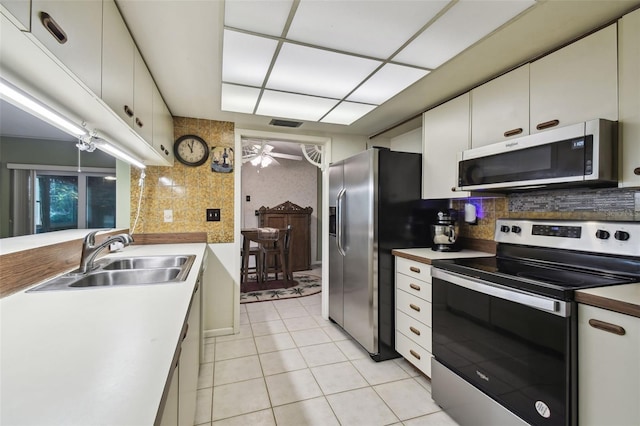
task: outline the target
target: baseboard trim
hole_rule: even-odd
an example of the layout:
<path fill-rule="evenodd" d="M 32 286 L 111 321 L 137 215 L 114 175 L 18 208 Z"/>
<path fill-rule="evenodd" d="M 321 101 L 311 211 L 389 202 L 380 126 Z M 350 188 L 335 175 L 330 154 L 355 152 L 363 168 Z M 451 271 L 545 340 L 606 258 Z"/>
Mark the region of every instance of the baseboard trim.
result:
<path fill-rule="evenodd" d="M 222 336 L 230 335 L 234 334 L 234 330 L 233 327 L 228 327 L 226 328 L 215 329 L 209 330 L 204 330 L 203 335 L 204 333 L 204 338 L 208 338 Z"/>

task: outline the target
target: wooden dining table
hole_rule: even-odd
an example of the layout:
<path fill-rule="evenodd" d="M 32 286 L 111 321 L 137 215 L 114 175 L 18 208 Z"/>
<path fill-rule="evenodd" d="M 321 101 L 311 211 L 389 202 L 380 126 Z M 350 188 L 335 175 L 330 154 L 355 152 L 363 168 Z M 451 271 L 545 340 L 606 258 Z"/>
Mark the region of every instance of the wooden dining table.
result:
<path fill-rule="evenodd" d="M 274 239 L 267 239 L 260 238 L 260 230 L 257 228 L 244 228 L 240 230 L 243 237 L 242 262 L 242 271 L 246 271 L 248 267 L 249 255 L 251 241 L 257 242 L 261 249 L 263 244 L 274 244 Z M 258 284 L 263 284 L 263 278 L 259 272 L 257 271 L 266 269 L 266 265 L 262 265 L 262 268 L 258 268 L 256 264 L 257 270 L 256 275 Z M 286 272 L 284 274 L 285 287 L 288 284 L 289 278 Z M 260 259 L 256 259 L 256 262 L 260 262 Z M 282 268 L 286 271 L 286 265 Z M 282 232 L 286 230 L 278 230 Z"/>

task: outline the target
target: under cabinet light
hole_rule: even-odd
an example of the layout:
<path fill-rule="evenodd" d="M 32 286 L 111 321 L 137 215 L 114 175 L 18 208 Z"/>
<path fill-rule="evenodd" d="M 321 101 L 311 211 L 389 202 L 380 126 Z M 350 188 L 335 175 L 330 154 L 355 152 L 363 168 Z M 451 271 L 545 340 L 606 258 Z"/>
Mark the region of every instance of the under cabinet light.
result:
<path fill-rule="evenodd" d="M 94 138 L 93 142 L 94 142 L 97 148 L 112 155 L 117 158 L 130 164 L 141 169 L 145 169 L 146 167 L 141 161 L 117 147 L 101 139 Z"/>
<path fill-rule="evenodd" d="M 79 137 L 88 134 L 87 130 L 77 125 L 25 93 L 5 80 L 0 78 L 0 95 L 9 102 L 23 110 L 44 120 L 67 133 L 75 137 Z"/>

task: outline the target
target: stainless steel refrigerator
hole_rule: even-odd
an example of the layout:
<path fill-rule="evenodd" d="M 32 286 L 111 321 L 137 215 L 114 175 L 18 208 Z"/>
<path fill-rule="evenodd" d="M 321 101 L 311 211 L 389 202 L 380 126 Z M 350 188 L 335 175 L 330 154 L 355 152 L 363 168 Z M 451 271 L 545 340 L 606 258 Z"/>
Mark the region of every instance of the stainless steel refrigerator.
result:
<path fill-rule="evenodd" d="M 422 163 L 420 154 L 398 152 L 380 148 L 372 148 L 349 158 L 330 165 L 329 172 L 329 235 L 329 318 L 339 325 L 369 352 L 372 358 L 377 361 L 398 357 L 395 351 L 394 298 L 394 260 L 390 250 L 395 248 L 430 247 L 429 225 L 435 220 L 438 209 L 448 207 L 444 201 L 421 201 L 421 173 Z"/>

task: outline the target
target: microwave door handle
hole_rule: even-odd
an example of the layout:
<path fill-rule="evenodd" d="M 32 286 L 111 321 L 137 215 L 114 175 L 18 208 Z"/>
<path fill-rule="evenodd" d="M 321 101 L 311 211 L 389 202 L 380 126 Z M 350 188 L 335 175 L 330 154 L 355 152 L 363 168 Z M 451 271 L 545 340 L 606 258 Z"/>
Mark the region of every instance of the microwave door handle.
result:
<path fill-rule="evenodd" d="M 495 297 L 520 304 L 557 315 L 566 317 L 570 314 L 567 309 L 566 303 L 540 296 L 513 290 L 506 287 L 471 278 L 461 275 L 434 268 L 432 272 L 432 277 L 472 290 Z"/>
<path fill-rule="evenodd" d="M 342 256 L 346 255 L 343 244 L 343 214 L 346 189 L 343 188 L 339 193 L 337 197 L 336 226 L 336 237 L 337 247 L 339 252 Z"/>

